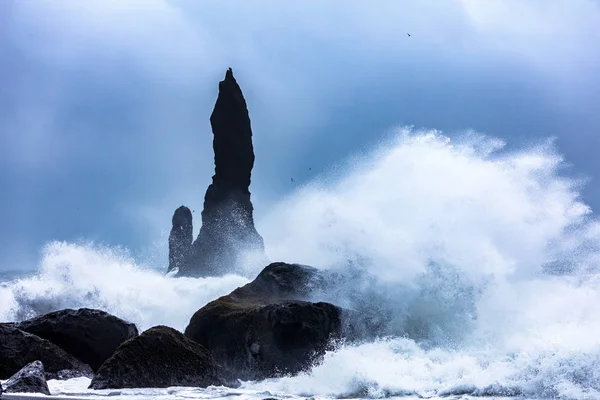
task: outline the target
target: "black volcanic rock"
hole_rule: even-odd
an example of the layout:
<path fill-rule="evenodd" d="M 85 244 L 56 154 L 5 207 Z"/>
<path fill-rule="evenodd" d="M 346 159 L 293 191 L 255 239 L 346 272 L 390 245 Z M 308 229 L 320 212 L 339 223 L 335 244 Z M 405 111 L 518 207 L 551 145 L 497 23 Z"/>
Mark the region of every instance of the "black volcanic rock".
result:
<path fill-rule="evenodd" d="M 68 371 L 73 376 L 91 376 L 92 372 L 91 368 L 49 341 L 32 334 L 23 331 L 9 324 L 0 324 L 0 379 L 6 379 L 17 372 L 26 365 L 34 361 L 39 360 L 44 364 L 46 373 L 51 378 L 58 377 Z"/>
<path fill-rule="evenodd" d="M 226 73 L 225 79 L 219 83 L 219 94 L 210 120 L 214 137 L 213 141 L 215 173 L 205 195 L 202 217 L 202 226 L 189 254 L 179 271 L 179 276 L 197 276 L 218 275 L 233 271 L 240 261 L 240 256 L 246 251 L 264 251 L 263 239 L 256 231 L 253 218 L 253 206 L 251 202 L 249 189 L 255 157 L 253 149 L 251 124 L 244 96 L 230 69 Z"/>
<path fill-rule="evenodd" d="M 174 213 L 172 220 L 172 227 L 169 238 L 169 261 L 168 272 L 176 268 L 180 269 L 184 263 L 186 258 L 189 256 L 193 241 L 193 233 L 192 214 L 189 208 L 181 205 Z"/>
<path fill-rule="evenodd" d="M 89 364 L 95 372 L 103 362 L 111 356 L 121 343 L 138 335 L 136 326 L 101 310 L 83 308 L 78 310 L 67 309 L 54 312 L 15 324 L 18 328 L 47 340 L 60 347 L 83 362 Z"/>
<path fill-rule="evenodd" d="M 45 376 L 45 371 L 42 362 L 38 361 L 33 361 L 25 366 L 5 382 L 5 393 L 39 393 L 47 395 L 50 395 L 50 393 Z"/>
<path fill-rule="evenodd" d="M 314 268 L 293 264 L 275 263 L 266 267 L 254 281 L 210 303 L 195 313 L 185 331 L 185 335 L 211 351 L 216 361 L 234 373 L 237 378 L 245 380 L 262 379 L 306 370 L 323 355 L 331 343 L 331 339 L 338 338 L 342 331 L 341 309 L 329 303 L 304 301 L 313 285 L 319 283 L 319 276 Z"/>
<path fill-rule="evenodd" d="M 220 367 L 215 363 L 210 353 L 201 345 L 192 341 L 176 330 L 165 326 L 156 326 L 145 331 L 141 335 L 122 344 L 112 357 L 107 360 L 100 368 L 90 384 L 90 388 L 94 389 L 121 388 L 160 388 L 174 386 L 183 386 L 204 387 L 223 384 L 220 377 L 221 373 Z"/>
<path fill-rule="evenodd" d="M 327 284 L 324 279 L 324 275 L 319 272 L 316 268 L 310 266 L 280 262 L 276 262 L 270 264 L 262 270 L 256 278 L 250 283 L 234 291 L 240 293 L 245 297 L 257 297 L 267 301 L 272 302 L 287 300 L 307 300 L 314 290 L 324 288 Z"/>

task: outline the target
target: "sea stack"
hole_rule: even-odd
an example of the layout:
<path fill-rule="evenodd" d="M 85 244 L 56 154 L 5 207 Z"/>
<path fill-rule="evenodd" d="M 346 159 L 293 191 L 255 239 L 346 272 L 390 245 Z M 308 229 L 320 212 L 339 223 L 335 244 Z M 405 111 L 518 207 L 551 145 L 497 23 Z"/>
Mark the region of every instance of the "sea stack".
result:
<path fill-rule="evenodd" d="M 264 251 L 263 239 L 255 229 L 253 217 L 253 206 L 251 202 L 249 189 L 255 157 L 253 149 L 251 124 L 245 99 L 230 67 L 226 73 L 224 80 L 219 83 L 218 97 L 210 119 L 213 135 L 215 173 L 205 195 L 202 216 L 202 225 L 197 239 L 191 246 L 187 246 L 192 225 L 190 210 L 182 206 L 175 212 L 170 240 L 169 269 L 178 268 L 178 276 L 191 276 L 195 277 L 221 275 L 233 271 L 243 260 L 239 259 L 248 251 Z"/>
<path fill-rule="evenodd" d="M 186 257 L 190 254 L 193 242 L 193 231 L 192 214 L 189 208 L 181 205 L 174 213 L 172 220 L 172 227 L 169 238 L 169 261 L 168 272 L 169 272 L 175 269 L 180 270 L 186 261 Z"/>

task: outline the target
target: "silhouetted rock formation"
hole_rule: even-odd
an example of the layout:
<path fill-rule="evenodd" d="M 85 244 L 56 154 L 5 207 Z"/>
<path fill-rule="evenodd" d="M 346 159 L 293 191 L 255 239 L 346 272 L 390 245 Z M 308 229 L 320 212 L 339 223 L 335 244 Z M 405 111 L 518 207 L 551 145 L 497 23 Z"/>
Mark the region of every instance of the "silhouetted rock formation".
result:
<path fill-rule="evenodd" d="M 38 360 L 42 361 L 49 379 L 68 375 L 75 376 L 92 376 L 92 369 L 56 345 L 33 334 L 28 333 L 17 328 L 12 324 L 0 324 L 0 379 L 5 379 L 14 374 L 29 363 Z"/>
<path fill-rule="evenodd" d="M 211 184 L 206 191 L 202 216 L 202 228 L 188 255 L 175 244 L 170 252 L 170 261 L 174 259 L 172 269 L 182 258 L 186 259 L 179 268 L 179 276 L 197 276 L 218 275 L 233 271 L 240 260 L 240 256 L 247 251 L 264 251 L 263 240 L 254 227 L 253 212 L 249 189 L 255 156 L 253 150 L 251 124 L 245 100 L 241 90 L 234 77 L 231 68 L 226 73 L 225 79 L 219 83 L 219 94 L 210 120 L 214 137 L 213 141 L 215 172 Z M 186 233 L 176 239 L 172 230 L 173 243 L 187 243 L 188 221 L 186 213 L 185 226 Z M 173 230 L 180 226 L 180 221 L 175 222 L 174 218 Z"/>
<path fill-rule="evenodd" d="M 137 337 L 122 344 L 111 358 L 106 361 L 100 368 L 89 386 L 93 389 L 122 388 L 130 388 L 184 386 L 203 387 L 222 384 L 220 367 L 216 364 L 208 351 L 201 345 L 187 338 L 181 333 L 172 328 L 164 326 L 157 326 L 147 330 Z"/>
<path fill-rule="evenodd" d="M 58 346 L 81 361 L 90 365 L 95 372 L 103 362 L 111 356 L 121 343 L 138 335 L 138 331 L 135 325 L 103 311 L 83 308 L 78 310 L 66 309 L 50 313 L 16 324 L 17 328 L 35 335 L 47 340 Z"/>
<path fill-rule="evenodd" d="M 181 269 L 185 262 L 186 258 L 190 255 L 190 251 L 192 247 L 193 235 L 192 214 L 189 208 L 181 205 L 174 213 L 172 220 L 172 227 L 169 238 L 169 261 L 168 272 L 176 268 Z"/>
<path fill-rule="evenodd" d="M 329 303 L 304 301 L 314 285 L 320 286 L 319 276 L 314 268 L 293 264 L 275 263 L 266 267 L 254 281 L 210 303 L 195 313 L 185 331 L 185 335 L 211 351 L 215 360 L 233 373 L 236 378 L 244 380 L 260 379 L 302 371 L 307 369 L 324 354 L 331 340 L 340 336 L 342 330 L 341 309 Z"/>
<path fill-rule="evenodd" d="M 45 376 L 45 371 L 42 362 L 38 361 L 34 361 L 24 367 L 5 382 L 5 387 L 4 389 L 6 393 L 39 393 L 47 395 L 50 395 L 50 393 Z"/>

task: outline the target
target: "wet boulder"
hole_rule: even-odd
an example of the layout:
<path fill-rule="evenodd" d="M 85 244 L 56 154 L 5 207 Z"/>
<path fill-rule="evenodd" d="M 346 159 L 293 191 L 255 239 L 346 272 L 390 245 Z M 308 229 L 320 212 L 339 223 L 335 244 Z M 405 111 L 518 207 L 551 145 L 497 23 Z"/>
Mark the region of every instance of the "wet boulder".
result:
<path fill-rule="evenodd" d="M 15 324 L 18 328 L 47 340 L 60 347 L 83 362 L 90 365 L 95 372 L 107 358 L 111 356 L 121 343 L 138 335 L 136 326 L 104 311 L 85 308 L 76 310 L 66 309 L 50 313 L 25 321 Z"/>
<path fill-rule="evenodd" d="M 45 376 L 44 366 L 41 361 L 32 361 L 8 379 L 5 383 L 5 387 L 4 389 L 5 393 L 39 393 L 47 395 L 50 395 L 50 393 Z"/>
<path fill-rule="evenodd" d="M 147 330 L 137 337 L 122 344 L 115 353 L 98 370 L 90 385 L 90 389 L 149 388 L 160 388 L 176 386 L 204 387 L 223 384 L 221 368 L 214 360 L 209 352 L 201 345 L 187 338 L 183 334 L 172 328 L 164 326 L 157 326 Z"/>
<path fill-rule="evenodd" d="M 48 378 L 55 378 L 60 376 L 52 374 L 64 373 L 69 370 L 72 376 L 91 376 L 92 372 L 91 368 L 62 349 L 49 341 L 16 328 L 13 324 L 0 324 L 0 379 L 5 379 L 9 377 L 31 362 L 38 360 L 44 364 L 46 373 Z"/>
<path fill-rule="evenodd" d="M 216 361 L 234 373 L 237 378 L 245 380 L 261 379 L 299 372 L 310 368 L 331 345 L 333 339 L 340 337 L 342 325 L 340 308 L 330 303 L 305 301 L 312 289 L 321 284 L 320 276 L 314 268 L 295 264 L 273 263 L 265 268 L 254 281 L 210 303 L 195 313 L 185 331 L 185 335 L 211 351 Z"/>

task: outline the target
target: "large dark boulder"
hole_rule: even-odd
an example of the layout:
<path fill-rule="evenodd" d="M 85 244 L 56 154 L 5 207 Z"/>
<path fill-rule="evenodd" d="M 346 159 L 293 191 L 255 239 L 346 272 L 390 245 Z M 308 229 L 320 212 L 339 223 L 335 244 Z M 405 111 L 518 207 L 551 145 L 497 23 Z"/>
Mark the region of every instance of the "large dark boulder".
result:
<path fill-rule="evenodd" d="M 184 224 L 174 218 L 170 243 L 181 243 L 183 245 L 170 247 L 170 269 L 179 266 L 178 276 L 197 276 L 220 275 L 233 271 L 243 261 L 242 257 L 249 251 L 265 252 L 262 238 L 255 229 L 253 217 L 253 208 L 249 189 L 255 158 L 253 149 L 251 124 L 245 98 L 230 68 L 226 73 L 225 79 L 219 83 L 218 97 L 210 119 L 213 135 L 215 173 L 205 195 L 202 216 L 202 224 L 198 237 L 189 250 L 187 246 L 191 224 L 191 215 L 185 214 Z M 185 227 L 180 231 L 179 226 Z M 185 258 L 182 262 L 176 261 Z"/>
<path fill-rule="evenodd" d="M 55 344 L 85 363 L 90 365 L 95 372 L 103 362 L 111 356 L 121 343 L 138 335 L 136 326 L 101 310 L 83 308 L 78 310 L 66 309 L 46 314 L 33 319 L 15 324 L 19 329 L 34 334 Z"/>
<path fill-rule="evenodd" d="M 92 372 L 91 368 L 56 345 L 47 340 L 21 330 L 10 324 L 0 324 L 0 379 L 5 379 L 13 375 L 26 365 L 34 361 L 39 360 L 44 364 L 47 377 L 48 379 L 60 378 L 69 374 L 71 377 L 76 376 L 91 376 Z"/>
<path fill-rule="evenodd" d="M 312 287 L 320 285 L 319 276 L 314 268 L 293 264 L 275 263 L 266 267 L 254 281 L 210 303 L 195 313 L 185 331 L 186 336 L 199 343 L 212 352 L 215 360 L 230 370 L 240 379 L 261 379 L 293 373 L 308 369 L 321 357 L 331 344 L 332 339 L 340 337 L 342 327 L 341 309 L 329 303 L 305 301 Z"/>
<path fill-rule="evenodd" d="M 259 297 L 265 301 L 272 302 L 286 300 L 307 300 L 317 291 L 322 290 L 327 287 L 326 277 L 320 271 L 313 267 L 299 264 L 290 264 L 282 262 L 276 262 L 270 264 L 262 270 L 256 278 L 248 284 L 235 290 L 231 295 L 235 294 L 244 297 Z"/>
<path fill-rule="evenodd" d="M 44 366 L 41 361 L 33 361 L 25 366 L 15 374 L 9 378 L 5 385 L 4 389 L 6 393 L 39 393 L 47 395 L 51 395 L 46 380 Z"/>
<path fill-rule="evenodd" d="M 106 361 L 97 372 L 90 385 L 91 389 L 122 388 L 160 388 L 174 386 L 206 387 L 210 385 L 222 384 L 220 367 L 216 364 L 211 355 L 203 346 L 187 338 L 181 333 L 172 328 L 164 326 L 156 326 L 145 331 L 141 335 L 122 344 L 113 356 Z"/>

